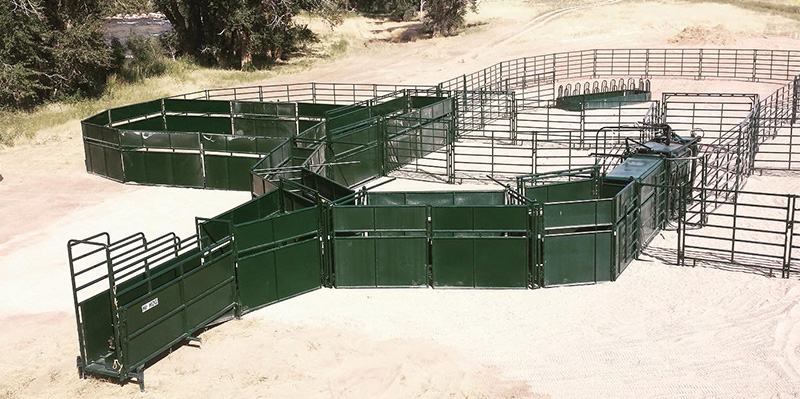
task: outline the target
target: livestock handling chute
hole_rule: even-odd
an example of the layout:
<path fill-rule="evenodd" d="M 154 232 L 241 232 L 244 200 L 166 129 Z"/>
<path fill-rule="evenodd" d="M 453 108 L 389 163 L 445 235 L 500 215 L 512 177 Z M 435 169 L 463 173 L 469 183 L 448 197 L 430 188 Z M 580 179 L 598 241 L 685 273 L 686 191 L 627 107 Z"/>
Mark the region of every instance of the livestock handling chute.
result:
<path fill-rule="evenodd" d="M 668 126 L 657 126 L 663 131 L 649 142 L 631 143 L 620 165 L 603 175 L 600 166 L 518 177 L 516 187 L 504 186 L 502 190 L 421 192 L 356 191 L 305 168 L 293 169 L 277 178 L 266 193 L 211 219 L 197 219 L 197 235 L 182 239 L 172 234 L 149 240 L 140 233 L 113 242 L 106 233 L 68 243 L 80 347 L 77 363 L 80 375 L 101 375 L 124 381 L 135 377 L 144 390 L 144 368 L 172 348 L 194 339 L 205 328 L 263 307 L 322 287 L 393 287 L 532 288 L 614 281 L 656 233 L 669 221 L 677 202 L 668 192 L 644 184 L 677 184 L 690 186 L 698 139 L 677 137 Z"/>
<path fill-rule="evenodd" d="M 756 170 L 798 170 L 797 121 L 800 93 L 800 53 L 792 50 L 724 49 L 595 49 L 541 55 L 510 60 L 433 85 L 306 83 L 207 90 L 107 110 L 82 121 L 87 171 L 123 183 L 249 191 L 253 199 L 213 218 L 196 218 L 196 234 L 183 239 L 172 233 L 149 239 L 140 233 L 114 240 L 107 232 L 67 243 L 79 343 L 78 374 L 103 376 L 122 382 L 135 379 L 144 390 L 144 369 L 172 349 L 195 339 L 207 327 L 323 287 L 441 287 L 522 289 L 614 281 L 661 230 L 677 225 L 677 264 L 713 259 L 788 275 L 800 272 L 800 202 L 795 195 L 771 194 L 772 205 L 749 203 L 740 196 L 746 178 Z M 781 84 L 766 98 L 746 93 L 662 93 L 662 101 L 650 99 L 650 79 L 724 79 Z M 501 183 L 480 191 L 376 191 L 378 177 L 398 176 L 449 183 L 471 180 Z M 736 232 L 770 235 L 769 250 L 761 254 L 748 247 L 756 240 Z M 737 218 L 765 221 L 758 229 L 736 225 Z M 704 225 L 730 233 L 730 238 L 709 237 Z M 764 212 L 767 216 L 741 215 L 742 208 Z M 723 241 L 721 245 L 707 245 L 708 237 Z"/>

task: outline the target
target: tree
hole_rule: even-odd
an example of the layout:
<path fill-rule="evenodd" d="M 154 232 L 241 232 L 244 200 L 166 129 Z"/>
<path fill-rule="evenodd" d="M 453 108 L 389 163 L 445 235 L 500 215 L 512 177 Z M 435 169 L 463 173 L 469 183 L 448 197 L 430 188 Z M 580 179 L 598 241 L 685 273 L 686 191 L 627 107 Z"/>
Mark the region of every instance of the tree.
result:
<path fill-rule="evenodd" d="M 437 35 L 448 36 L 456 34 L 458 29 L 464 24 L 466 14 L 468 10 L 477 11 L 477 0 L 425 0 L 426 24 L 427 28 L 432 32 L 435 37 Z"/>
<path fill-rule="evenodd" d="M 176 33 L 179 53 L 191 56 L 200 62 L 227 67 L 247 68 L 254 63 L 268 63 L 283 59 L 315 39 L 314 35 L 307 27 L 294 23 L 293 18 L 301 8 L 301 3 L 293 0 L 156 0 L 155 5 L 170 20 Z"/>
<path fill-rule="evenodd" d="M 28 108 L 49 100 L 70 97 L 99 94 L 105 89 L 108 75 L 112 72 L 110 50 L 103 40 L 97 2 L 73 0 L 50 1 L 28 0 L 0 0 L 0 108 Z"/>

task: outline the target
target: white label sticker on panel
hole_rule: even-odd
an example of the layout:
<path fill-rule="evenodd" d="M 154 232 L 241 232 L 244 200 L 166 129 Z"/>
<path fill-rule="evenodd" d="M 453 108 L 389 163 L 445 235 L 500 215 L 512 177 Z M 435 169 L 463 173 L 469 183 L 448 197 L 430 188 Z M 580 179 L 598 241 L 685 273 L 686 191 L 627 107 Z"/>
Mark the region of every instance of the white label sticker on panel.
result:
<path fill-rule="evenodd" d="M 158 298 L 156 298 L 142 305 L 141 310 L 142 308 L 142 313 L 143 313 L 153 308 L 158 305 Z"/>

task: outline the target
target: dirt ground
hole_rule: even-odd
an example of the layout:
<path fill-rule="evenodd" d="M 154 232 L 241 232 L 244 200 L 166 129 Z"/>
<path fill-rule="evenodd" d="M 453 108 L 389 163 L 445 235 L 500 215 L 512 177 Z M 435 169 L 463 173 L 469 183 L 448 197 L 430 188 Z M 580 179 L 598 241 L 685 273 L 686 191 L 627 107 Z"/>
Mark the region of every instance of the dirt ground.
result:
<path fill-rule="evenodd" d="M 800 282 L 704 268 L 680 268 L 649 259 L 634 262 L 616 283 L 532 291 L 460 290 L 321 290 L 267 308 L 203 333 L 203 344 L 183 347 L 147 369 L 147 397 L 168 398 L 246 397 L 377 398 L 800 398 Z M 248 199 L 246 193 L 123 185 L 85 173 L 78 120 L 39 133 L 37 144 L 0 149 L 0 268 L 0 344 L 4 358 L 0 366 L 0 398 L 142 397 L 135 383 L 121 386 L 93 379 L 78 380 L 74 360 L 78 352 L 65 242 L 107 230 L 115 238 L 139 231 L 154 235 L 174 231 L 185 236 L 193 233 L 194 216 L 210 217 Z M 351 17 L 338 29 L 358 43 L 346 56 L 318 68 L 263 83 L 320 82 L 405 83 L 431 84 L 485 67 L 502 60 L 550 52 L 595 48 L 677 47 L 720 46 L 743 48 L 800 49 L 796 21 L 720 4 L 624 1 L 553 15 L 551 19 L 534 19 L 551 8 L 522 2 L 484 1 L 479 15 L 469 15 L 470 28 L 458 37 L 425 39 L 415 33 L 416 25 Z M 797 178 L 762 176 L 752 187 L 778 192 L 797 185 Z M 690 83 L 658 80 L 659 90 L 691 90 Z M 749 83 L 727 82 L 725 88 L 731 91 L 757 91 Z"/>

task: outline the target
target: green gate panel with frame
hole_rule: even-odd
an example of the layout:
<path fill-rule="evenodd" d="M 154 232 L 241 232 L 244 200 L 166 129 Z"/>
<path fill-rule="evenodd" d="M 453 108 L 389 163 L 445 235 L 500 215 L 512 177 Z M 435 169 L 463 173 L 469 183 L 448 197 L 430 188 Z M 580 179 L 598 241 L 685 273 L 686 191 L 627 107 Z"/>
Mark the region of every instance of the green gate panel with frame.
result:
<path fill-rule="evenodd" d="M 570 234 L 546 236 L 543 244 L 544 258 L 544 286 L 597 282 L 610 280 L 612 255 L 612 232 L 599 232 L 598 233 Z"/>
<path fill-rule="evenodd" d="M 315 207 L 296 211 L 267 217 L 249 222 L 234 225 L 234 233 L 237 256 L 237 279 L 239 286 L 239 294 L 242 310 L 245 312 L 322 287 L 322 260 L 319 236 L 319 210 Z"/>
<path fill-rule="evenodd" d="M 527 239 L 523 237 L 515 238 L 482 238 L 474 239 L 475 286 L 499 288 L 505 287 L 514 288 L 525 288 L 528 284 L 528 256 Z"/>
<path fill-rule="evenodd" d="M 336 206 L 332 208 L 332 234 L 335 283 L 337 287 L 420 286 L 427 286 L 428 246 L 426 233 L 427 223 L 427 212 L 424 206 Z"/>
<path fill-rule="evenodd" d="M 453 238 L 433 238 L 432 243 L 433 287 L 474 287 L 475 283 L 474 278 L 474 241 L 471 239 Z"/>

